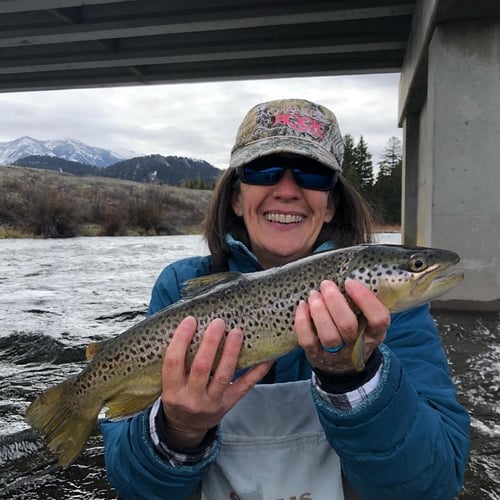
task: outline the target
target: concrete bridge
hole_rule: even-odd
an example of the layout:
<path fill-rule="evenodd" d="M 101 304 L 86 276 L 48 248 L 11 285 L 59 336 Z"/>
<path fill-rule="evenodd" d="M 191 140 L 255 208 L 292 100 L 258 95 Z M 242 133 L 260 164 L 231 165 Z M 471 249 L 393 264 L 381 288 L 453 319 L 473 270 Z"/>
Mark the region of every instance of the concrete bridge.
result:
<path fill-rule="evenodd" d="M 3 0 L 0 4 L 0 92 L 159 83 L 385 72 L 400 72 L 399 124 L 404 130 L 403 242 L 454 249 L 461 253 L 467 278 L 462 285 L 448 294 L 440 306 L 477 310 L 500 310 L 500 2 L 493 0 L 252 0 Z"/>

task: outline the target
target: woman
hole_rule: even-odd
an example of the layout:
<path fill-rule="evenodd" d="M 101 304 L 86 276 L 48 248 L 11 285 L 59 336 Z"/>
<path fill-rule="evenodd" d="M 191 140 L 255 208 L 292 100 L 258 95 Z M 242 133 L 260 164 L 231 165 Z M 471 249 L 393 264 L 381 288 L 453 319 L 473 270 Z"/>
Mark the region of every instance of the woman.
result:
<path fill-rule="evenodd" d="M 215 319 L 207 329 L 189 372 L 184 369 L 185 354 L 196 329 L 196 318 L 190 317 L 181 322 L 165 354 L 161 396 L 151 409 L 123 422 L 103 423 L 108 477 L 124 498 L 145 498 L 270 499 L 314 499 L 369 498 L 374 499 L 451 498 L 462 485 L 469 443 L 467 414 L 458 403 L 440 340 L 427 305 L 392 316 L 369 290 L 353 280 L 346 283 L 346 292 L 366 318 L 366 367 L 361 373 L 352 370 L 351 354 L 358 330 L 357 318 L 334 283 L 326 281 L 295 309 L 295 327 L 300 348 L 272 363 L 262 363 L 242 373 L 234 373 L 244 333 L 236 328 L 228 333 L 218 365 L 214 360 L 226 328 L 222 319 Z M 149 310 L 151 314 L 179 300 L 181 284 L 191 278 L 225 270 L 251 272 L 283 264 L 319 251 L 371 241 L 372 220 L 368 206 L 341 175 L 343 144 L 336 118 L 328 108 L 303 100 L 293 99 L 263 103 L 249 111 L 238 131 L 229 166 L 217 185 L 206 220 L 204 232 L 211 255 L 184 259 L 166 267 L 154 286 Z"/>

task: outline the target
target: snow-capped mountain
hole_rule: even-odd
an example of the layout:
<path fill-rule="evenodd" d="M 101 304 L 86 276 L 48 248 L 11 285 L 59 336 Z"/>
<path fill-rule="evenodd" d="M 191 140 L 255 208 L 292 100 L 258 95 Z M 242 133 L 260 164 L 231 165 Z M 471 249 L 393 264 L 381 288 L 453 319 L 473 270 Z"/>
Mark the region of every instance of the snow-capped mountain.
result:
<path fill-rule="evenodd" d="M 27 136 L 24 136 L 9 142 L 0 142 L 0 164 L 8 165 L 13 163 L 18 159 L 33 155 L 48 156 L 53 156 L 64 159 L 102 168 L 123 160 L 134 156 L 133 152 L 127 153 L 123 151 L 119 153 L 104 149 L 91 146 L 75 139 L 59 140 L 37 140 Z"/>

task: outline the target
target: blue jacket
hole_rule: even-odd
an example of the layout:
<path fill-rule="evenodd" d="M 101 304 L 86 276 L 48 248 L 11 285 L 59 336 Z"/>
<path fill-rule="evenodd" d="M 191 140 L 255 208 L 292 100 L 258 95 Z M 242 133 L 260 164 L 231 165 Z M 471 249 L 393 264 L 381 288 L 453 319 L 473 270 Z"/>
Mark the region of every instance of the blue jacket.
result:
<path fill-rule="evenodd" d="M 405 312 L 393 314 L 385 343 L 381 348 L 383 359 L 383 372 L 379 385 L 367 402 L 348 412 L 334 408 L 313 391 L 313 397 L 327 438 L 341 459 L 344 476 L 365 499 L 450 499 L 462 486 L 469 445 L 469 416 L 457 401 L 455 388 L 450 377 L 446 358 L 428 304 Z M 104 421 L 102 427 L 105 443 L 106 465 L 109 480 L 119 493 L 126 499 L 183 499 L 196 489 L 215 459 L 219 447 L 204 461 L 193 466 L 173 467 L 155 451 L 149 433 L 149 409 L 140 414 L 119 422 Z M 151 314 L 179 300 L 181 284 L 188 279 L 211 273 L 211 257 L 186 258 L 166 267 L 160 275 L 153 289 L 149 310 Z M 298 349 L 276 361 L 276 382 L 303 380 L 311 377 L 311 369 L 302 350 Z M 232 240 L 232 254 L 228 262 L 230 271 L 251 272 L 260 268 L 254 256 L 240 243 Z"/>

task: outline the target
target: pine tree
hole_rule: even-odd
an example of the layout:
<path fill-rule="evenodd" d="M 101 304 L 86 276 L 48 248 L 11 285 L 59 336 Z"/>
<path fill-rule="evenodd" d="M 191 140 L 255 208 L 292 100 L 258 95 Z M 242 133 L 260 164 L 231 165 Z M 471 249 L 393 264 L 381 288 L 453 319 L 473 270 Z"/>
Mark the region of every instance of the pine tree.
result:
<path fill-rule="evenodd" d="M 372 156 L 368 150 L 368 146 L 362 135 L 361 135 L 357 145 L 356 145 L 354 153 L 354 163 L 356 171 L 359 177 L 359 191 L 370 201 L 372 197 L 372 191 L 374 179 L 373 173 Z"/>
<path fill-rule="evenodd" d="M 388 142 L 381 160 L 378 164 L 379 170 L 373 192 L 375 204 L 382 215 L 386 223 L 395 224 L 400 224 L 401 220 L 402 172 L 402 154 L 401 141 L 395 137 L 391 137 Z"/>
<path fill-rule="evenodd" d="M 401 141 L 397 138 L 393 136 L 389 139 L 384 151 L 381 161 L 378 163 L 379 169 L 378 177 L 390 175 L 391 173 L 402 160 L 402 150 Z"/>
<path fill-rule="evenodd" d="M 350 134 L 346 134 L 343 139 L 344 141 L 344 154 L 342 166 L 343 173 L 344 177 L 348 179 L 359 192 L 360 189 L 360 178 L 356 169 L 355 164 L 355 145 L 353 136 Z"/>

